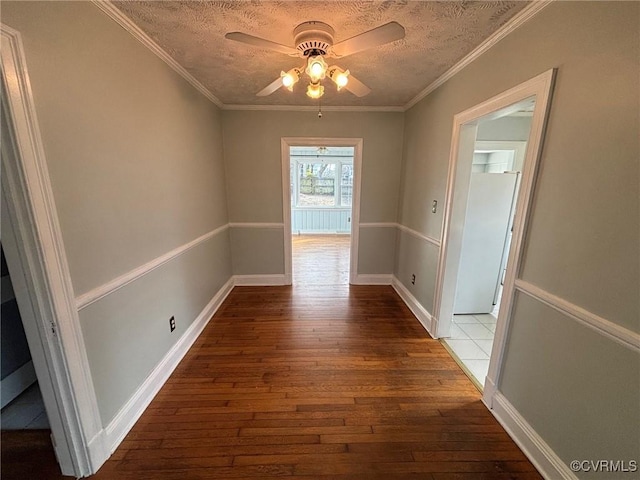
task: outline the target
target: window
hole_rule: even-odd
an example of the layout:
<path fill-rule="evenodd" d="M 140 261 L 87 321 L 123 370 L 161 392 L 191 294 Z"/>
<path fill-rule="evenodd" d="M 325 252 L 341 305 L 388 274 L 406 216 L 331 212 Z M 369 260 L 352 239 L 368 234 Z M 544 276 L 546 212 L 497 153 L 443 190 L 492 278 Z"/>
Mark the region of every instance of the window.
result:
<path fill-rule="evenodd" d="M 331 207 L 336 206 L 336 164 L 332 163 L 317 163 L 297 162 L 297 169 L 299 186 L 297 207 Z"/>
<path fill-rule="evenodd" d="M 342 170 L 340 186 L 341 193 L 340 204 L 344 206 L 352 206 L 353 186 L 353 163 L 348 164 L 342 164 Z"/>
<path fill-rule="evenodd" d="M 291 206 L 295 208 L 348 208 L 352 207 L 353 185 L 353 147 L 292 147 L 290 176 L 291 182 Z"/>

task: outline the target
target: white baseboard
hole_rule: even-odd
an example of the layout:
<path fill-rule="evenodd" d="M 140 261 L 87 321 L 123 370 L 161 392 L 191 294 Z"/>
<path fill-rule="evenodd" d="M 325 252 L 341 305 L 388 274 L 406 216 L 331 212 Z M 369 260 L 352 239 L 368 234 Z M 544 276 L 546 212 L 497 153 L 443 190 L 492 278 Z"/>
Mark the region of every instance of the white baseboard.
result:
<path fill-rule="evenodd" d="M 411 293 L 394 275 L 392 278 L 392 285 L 393 287 L 404 302 L 416 317 L 432 338 L 436 338 L 433 332 L 433 317 L 418 301 Z"/>
<path fill-rule="evenodd" d="M 183 335 L 170 350 L 105 429 L 107 447 L 112 454 L 156 395 L 193 344 L 232 289 L 234 284 L 232 277 L 215 295 Z"/>
<path fill-rule="evenodd" d="M 511 404 L 500 391 L 496 391 L 491 401 L 492 407 L 491 412 L 529 459 L 544 478 L 551 480 L 561 479 L 566 480 L 578 480 L 578 478 L 571 470 L 555 453 L 551 448 L 537 433 Z"/>
<path fill-rule="evenodd" d="M 261 275 L 233 275 L 233 285 L 238 286 L 270 286 L 287 285 L 291 283 L 289 280 L 288 284 L 285 274 L 265 274 Z"/>
<path fill-rule="evenodd" d="M 350 283 L 357 285 L 391 285 L 393 277 L 392 274 L 359 274 L 355 276 L 355 280 Z"/>
<path fill-rule="evenodd" d="M 87 443 L 87 451 L 89 458 L 91 474 L 95 474 L 99 469 L 108 459 L 112 453 L 111 446 L 108 444 L 106 430 L 103 428 L 92 438 Z"/>
<path fill-rule="evenodd" d="M 483 392 L 482 401 L 490 411 L 493 407 L 493 403 L 495 395 L 497 391 L 497 388 L 494 382 L 494 380 L 487 375 L 485 378 Z"/>
<path fill-rule="evenodd" d="M 3 408 L 37 380 L 33 363 L 31 360 L 0 381 L 0 388 L 1 408 Z"/>

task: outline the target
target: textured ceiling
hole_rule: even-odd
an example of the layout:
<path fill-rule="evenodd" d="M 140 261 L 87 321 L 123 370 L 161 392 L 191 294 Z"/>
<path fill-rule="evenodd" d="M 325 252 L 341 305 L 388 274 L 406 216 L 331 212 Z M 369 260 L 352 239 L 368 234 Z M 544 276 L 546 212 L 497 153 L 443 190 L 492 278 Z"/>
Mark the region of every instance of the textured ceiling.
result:
<path fill-rule="evenodd" d="M 293 47 L 293 29 L 303 21 L 318 20 L 329 24 L 336 30 L 335 43 L 391 21 L 396 21 L 405 27 L 406 35 L 404 39 L 336 60 L 336 64 L 346 69 L 373 90 L 369 95 L 359 98 L 347 91 L 337 92 L 332 83 L 325 81 L 325 94 L 322 100 L 323 105 L 342 106 L 403 106 L 527 5 L 524 1 L 308 1 L 253 1 L 118 1 L 113 3 L 119 9 L 220 100 L 227 105 L 311 105 L 316 103 L 306 96 L 302 78 L 293 93 L 281 88 L 269 97 L 256 97 L 256 93 L 277 78 L 280 72 L 301 65 L 305 60 L 224 39 L 227 32 L 239 31 Z"/>

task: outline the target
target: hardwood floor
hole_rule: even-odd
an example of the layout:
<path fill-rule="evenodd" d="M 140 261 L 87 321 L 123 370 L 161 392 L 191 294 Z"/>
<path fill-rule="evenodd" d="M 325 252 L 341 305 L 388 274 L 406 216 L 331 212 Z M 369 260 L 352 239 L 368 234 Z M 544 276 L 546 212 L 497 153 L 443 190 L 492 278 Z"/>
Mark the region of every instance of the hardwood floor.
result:
<path fill-rule="evenodd" d="M 292 276 L 294 286 L 313 285 L 347 285 L 349 281 L 350 235 L 292 235 Z"/>
<path fill-rule="evenodd" d="M 3 480 L 24 479 L 36 479 L 40 480 L 61 479 L 73 480 L 75 478 L 62 476 L 56 460 L 50 438 L 51 430 L 11 430 L 1 432 L 0 440 L 1 452 L 1 461 L 0 476 Z"/>
<path fill-rule="evenodd" d="M 439 342 L 430 338 L 390 286 L 316 285 L 302 282 L 292 287 L 236 287 L 115 453 L 93 479 L 189 479 L 390 480 L 541 479 L 540 475 L 481 402 L 479 393 Z"/>

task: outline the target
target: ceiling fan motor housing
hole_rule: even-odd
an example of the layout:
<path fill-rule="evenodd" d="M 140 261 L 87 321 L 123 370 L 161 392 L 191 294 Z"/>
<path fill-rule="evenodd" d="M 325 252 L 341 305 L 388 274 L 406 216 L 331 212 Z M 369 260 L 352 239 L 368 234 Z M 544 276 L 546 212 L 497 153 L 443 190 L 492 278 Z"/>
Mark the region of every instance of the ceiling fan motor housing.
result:
<path fill-rule="evenodd" d="M 305 57 L 318 54 L 325 55 L 329 49 L 333 45 L 334 33 L 334 29 L 329 25 L 323 22 L 317 21 L 308 21 L 297 26 L 294 30 L 294 39 L 297 50 Z"/>

